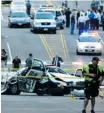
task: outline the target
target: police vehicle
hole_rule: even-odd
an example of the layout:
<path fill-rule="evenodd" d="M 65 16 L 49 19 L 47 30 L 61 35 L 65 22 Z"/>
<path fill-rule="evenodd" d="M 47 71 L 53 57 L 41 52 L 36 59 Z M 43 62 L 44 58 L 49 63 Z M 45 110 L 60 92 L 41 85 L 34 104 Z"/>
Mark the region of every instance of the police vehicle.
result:
<path fill-rule="evenodd" d="M 43 12 L 41 11 L 45 12 L 49 12 L 52 13 L 52 14 L 54 17 L 56 21 L 57 27 L 61 28 L 59 29 L 64 29 L 65 18 L 64 17 L 61 11 L 62 10 L 57 9 L 57 10 L 53 8 L 48 8 L 50 9 L 42 9 L 37 11 L 39 12 Z"/>
<path fill-rule="evenodd" d="M 76 51 L 77 55 L 84 53 L 91 54 L 95 54 L 102 55 L 102 50 L 103 48 L 100 36 L 98 34 L 90 33 L 82 33 L 78 39 L 76 41 Z"/>
<path fill-rule="evenodd" d="M 15 10 L 20 10 L 18 9 L 25 11 L 26 11 L 26 4 L 25 0 L 15 0 L 11 2 L 10 8 L 10 12 L 11 12 Z"/>
<path fill-rule="evenodd" d="M 30 18 L 26 12 L 24 11 L 15 11 L 11 12 L 11 13 L 8 17 L 8 27 L 10 27 L 10 28 L 14 26 L 17 26 L 15 27 L 20 26 L 30 27 Z"/>
<path fill-rule="evenodd" d="M 56 67 L 51 66 L 47 65 L 49 66 L 44 65 L 44 64 L 41 60 L 37 59 L 34 59 L 32 67 L 30 68 L 27 67 L 23 68 L 16 72 L 2 72 L 1 81 L 1 92 L 2 94 L 6 93 L 8 94 L 17 95 L 21 93 L 21 92 L 36 93 L 38 95 L 42 95 L 46 94 L 51 95 L 59 95 L 70 94 L 70 92 L 74 89 L 84 89 L 84 87 L 82 87 L 84 83 L 84 79 L 79 78 L 71 75 L 67 73 L 61 69 Z"/>
<path fill-rule="evenodd" d="M 31 24 L 30 31 L 33 32 L 45 31 L 52 32 L 56 34 L 56 21 L 51 13 L 47 12 L 36 12 L 35 15 L 34 15 L 31 17 L 32 21 L 31 19 Z"/>

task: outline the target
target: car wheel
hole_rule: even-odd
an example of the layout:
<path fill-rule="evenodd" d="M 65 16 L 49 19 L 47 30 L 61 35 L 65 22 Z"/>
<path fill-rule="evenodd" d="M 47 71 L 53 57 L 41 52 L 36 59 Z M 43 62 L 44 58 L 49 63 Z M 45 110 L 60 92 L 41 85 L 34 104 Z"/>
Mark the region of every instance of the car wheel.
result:
<path fill-rule="evenodd" d="M 79 50 L 76 50 L 77 55 L 79 55 L 81 54 L 77 51 Z"/>
<path fill-rule="evenodd" d="M 52 32 L 55 34 L 56 34 L 56 29 Z"/>
<path fill-rule="evenodd" d="M 10 88 L 9 90 L 10 94 L 14 95 L 18 95 L 22 92 L 18 90 L 18 85 L 16 84 L 12 84 L 11 83 Z"/>
<path fill-rule="evenodd" d="M 102 52 L 97 54 L 100 56 L 102 55 Z"/>
<path fill-rule="evenodd" d="M 61 25 L 60 29 L 64 29 L 63 25 L 62 27 Z"/>
<path fill-rule="evenodd" d="M 12 25 L 10 24 L 7 25 L 9 26 L 7 27 L 12 28 Z"/>
<path fill-rule="evenodd" d="M 62 90 L 63 89 L 57 88 L 52 88 L 51 91 L 51 95 L 54 96 L 64 96 L 64 94 Z"/>
<path fill-rule="evenodd" d="M 39 96 L 43 96 L 44 94 L 44 92 L 39 90 L 35 92 L 37 93 L 36 94 Z"/>

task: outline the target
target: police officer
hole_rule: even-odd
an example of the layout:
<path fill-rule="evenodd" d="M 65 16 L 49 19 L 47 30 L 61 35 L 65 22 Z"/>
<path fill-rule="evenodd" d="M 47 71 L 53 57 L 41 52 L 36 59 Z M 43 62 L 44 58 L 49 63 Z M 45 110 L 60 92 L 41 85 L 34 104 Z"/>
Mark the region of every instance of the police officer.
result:
<path fill-rule="evenodd" d="M 32 66 L 33 57 L 32 53 L 30 53 L 28 58 L 27 58 L 25 62 L 26 62 L 26 67 L 27 67 L 31 68 Z"/>
<path fill-rule="evenodd" d="M 102 29 L 104 32 L 104 11 L 101 17 Z"/>
<path fill-rule="evenodd" d="M 62 66 L 61 65 L 60 63 L 64 61 L 63 60 L 62 58 L 58 56 L 58 54 L 56 54 L 56 56 L 53 58 L 52 63 L 54 65 L 58 67 Z"/>
<path fill-rule="evenodd" d="M 99 59 L 98 57 L 93 57 L 92 62 L 92 64 L 87 65 L 83 67 L 83 75 L 85 78 L 85 97 L 84 104 L 83 108 L 82 113 L 86 113 L 86 108 L 88 104 L 90 97 L 91 99 L 91 113 L 95 113 L 94 109 L 95 103 L 95 97 L 98 96 L 99 92 L 99 86 L 102 81 L 103 81 L 104 77 L 104 73 L 103 69 L 101 65 L 98 65 Z"/>
<path fill-rule="evenodd" d="M 17 54 L 16 56 L 13 60 L 12 63 L 13 71 L 17 71 L 19 69 L 21 64 L 21 60 L 18 56 Z"/>
<path fill-rule="evenodd" d="M 30 15 L 31 9 L 31 4 L 30 0 L 28 0 L 26 4 L 27 12 L 28 15 Z"/>
<path fill-rule="evenodd" d="M 66 27 L 70 27 L 70 15 L 71 13 L 70 8 L 67 8 L 66 13 L 65 11 L 66 19 Z"/>

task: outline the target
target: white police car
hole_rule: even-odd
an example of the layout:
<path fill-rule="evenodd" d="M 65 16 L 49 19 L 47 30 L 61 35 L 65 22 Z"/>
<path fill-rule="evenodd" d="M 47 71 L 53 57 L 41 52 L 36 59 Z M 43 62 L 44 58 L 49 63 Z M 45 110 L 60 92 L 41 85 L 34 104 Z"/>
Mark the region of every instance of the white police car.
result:
<path fill-rule="evenodd" d="M 103 47 L 102 44 L 101 39 L 98 34 L 92 33 L 93 34 L 89 33 L 84 33 L 81 35 L 80 36 L 76 41 L 76 51 L 77 55 L 84 53 L 89 53 L 87 54 L 92 53 L 94 54 L 95 53 L 99 55 L 102 55 L 102 51 Z"/>
<path fill-rule="evenodd" d="M 51 13 L 47 12 L 36 12 L 34 16 L 33 14 L 33 18 L 32 16 L 31 20 L 32 18 L 31 23 L 30 31 L 35 32 L 44 31 L 48 31 L 52 32 L 56 34 L 56 21 Z"/>

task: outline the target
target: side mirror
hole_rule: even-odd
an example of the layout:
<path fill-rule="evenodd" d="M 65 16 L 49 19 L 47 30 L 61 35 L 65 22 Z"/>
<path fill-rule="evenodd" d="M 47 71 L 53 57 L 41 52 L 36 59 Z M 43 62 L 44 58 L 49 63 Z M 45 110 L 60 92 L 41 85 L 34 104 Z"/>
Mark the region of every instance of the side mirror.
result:
<path fill-rule="evenodd" d="M 10 17 L 10 15 L 7 16 Z"/>
<path fill-rule="evenodd" d="M 57 17 L 55 17 L 55 20 L 57 20 Z"/>
<path fill-rule="evenodd" d="M 100 42 L 102 40 L 100 39 L 97 41 Z"/>
<path fill-rule="evenodd" d="M 77 77 L 83 77 L 82 70 L 83 69 L 78 69 L 76 70 L 74 75 Z"/>

